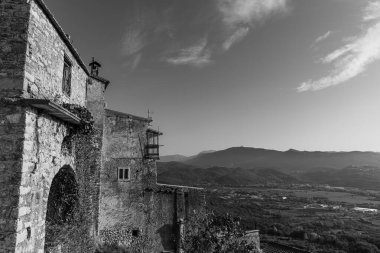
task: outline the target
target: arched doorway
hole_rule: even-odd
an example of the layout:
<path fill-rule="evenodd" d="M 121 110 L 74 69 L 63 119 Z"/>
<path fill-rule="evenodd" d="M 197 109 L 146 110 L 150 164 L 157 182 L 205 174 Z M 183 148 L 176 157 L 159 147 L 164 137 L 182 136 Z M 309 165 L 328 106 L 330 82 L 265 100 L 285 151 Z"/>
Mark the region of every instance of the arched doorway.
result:
<path fill-rule="evenodd" d="M 76 224 L 75 219 L 76 211 L 79 205 L 78 187 L 74 172 L 71 167 L 65 166 L 59 170 L 53 179 L 50 189 L 47 205 L 46 221 L 45 226 L 45 252 L 60 252 L 73 239 L 71 238 L 75 233 Z"/>

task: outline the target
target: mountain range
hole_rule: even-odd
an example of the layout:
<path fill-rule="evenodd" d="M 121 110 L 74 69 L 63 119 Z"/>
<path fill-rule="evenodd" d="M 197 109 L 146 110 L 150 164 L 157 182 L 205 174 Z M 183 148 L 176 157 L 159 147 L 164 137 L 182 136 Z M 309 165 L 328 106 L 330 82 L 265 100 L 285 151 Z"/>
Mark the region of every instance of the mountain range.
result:
<path fill-rule="evenodd" d="M 208 151 L 203 151 L 196 155 L 190 156 L 178 155 L 180 154 L 173 155 L 161 156 L 160 159 L 161 162 L 183 162 L 197 157 L 198 156 L 205 154 L 207 154 L 212 153 L 217 151 L 214 150 L 206 150 Z"/>
<path fill-rule="evenodd" d="M 197 155 L 189 157 L 182 156 L 162 157 L 158 165 L 158 178 L 161 182 L 165 183 L 193 185 L 229 185 L 234 186 L 260 184 L 309 182 L 307 183 L 329 184 L 335 186 L 345 186 L 372 189 L 380 189 L 380 153 L 370 152 L 312 152 L 292 150 L 282 151 L 243 147 L 234 147 L 224 150 L 203 152 Z"/>
<path fill-rule="evenodd" d="M 240 186 L 277 184 L 300 183 L 300 181 L 291 176 L 273 169 L 254 169 L 234 168 L 216 167 L 206 168 L 208 169 L 193 167 L 193 166 L 177 162 L 169 162 L 167 163 L 158 163 L 158 179 L 160 183 L 195 186 L 233 186 L 235 187 Z"/>

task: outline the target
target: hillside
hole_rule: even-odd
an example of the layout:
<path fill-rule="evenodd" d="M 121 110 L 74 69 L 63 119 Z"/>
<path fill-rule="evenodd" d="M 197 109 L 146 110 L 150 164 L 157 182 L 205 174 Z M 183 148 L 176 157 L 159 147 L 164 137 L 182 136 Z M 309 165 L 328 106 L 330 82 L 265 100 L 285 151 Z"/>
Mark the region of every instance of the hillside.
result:
<path fill-rule="evenodd" d="M 189 157 L 177 154 L 175 155 L 170 155 L 164 156 L 160 156 L 160 162 L 181 162 L 189 159 Z"/>
<path fill-rule="evenodd" d="M 298 175 L 298 178 L 306 182 L 310 182 L 316 184 L 327 184 L 332 186 L 347 187 L 354 187 L 364 189 L 380 190 L 380 168 L 378 167 L 362 166 L 364 167 L 348 167 L 340 170 L 336 169 L 317 169 L 305 172 Z"/>
<path fill-rule="evenodd" d="M 215 166 L 220 167 L 235 168 L 239 167 L 248 169 L 255 168 L 273 168 L 285 172 L 291 172 L 302 171 L 315 168 L 325 168 L 342 169 L 351 166 L 367 166 L 380 167 L 380 153 L 368 152 L 313 152 L 290 150 L 284 152 L 280 151 L 242 147 L 234 147 L 228 149 L 204 154 L 200 154 L 195 157 L 184 161 L 184 163 L 201 168 L 209 168 Z"/>
<path fill-rule="evenodd" d="M 251 169 L 237 168 L 211 167 L 206 169 L 194 167 L 194 166 L 177 162 L 161 163 L 157 163 L 158 167 L 158 181 L 162 183 L 195 186 L 205 186 L 209 185 L 228 186 L 245 186 L 261 184 L 277 184 L 298 183 L 299 181 L 291 176 L 272 169 Z"/>
<path fill-rule="evenodd" d="M 215 150 L 206 150 L 194 155 L 190 156 L 178 155 L 180 154 L 172 155 L 160 156 L 160 162 L 184 162 L 191 159 L 195 158 L 198 156 L 205 154 L 207 154 L 215 152 Z"/>

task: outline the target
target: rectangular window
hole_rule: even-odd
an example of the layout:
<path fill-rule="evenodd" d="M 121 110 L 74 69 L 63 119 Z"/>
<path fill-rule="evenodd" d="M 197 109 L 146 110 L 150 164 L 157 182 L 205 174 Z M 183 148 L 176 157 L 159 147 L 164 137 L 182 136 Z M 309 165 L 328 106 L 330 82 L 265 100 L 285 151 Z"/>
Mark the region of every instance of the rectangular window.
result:
<path fill-rule="evenodd" d="M 119 181 L 126 181 L 130 180 L 130 172 L 129 168 L 119 167 L 118 170 L 118 177 Z"/>
<path fill-rule="evenodd" d="M 70 97 L 71 93 L 71 74 L 72 64 L 68 57 L 66 56 L 65 55 L 64 60 L 63 76 L 62 83 L 62 93 Z"/>

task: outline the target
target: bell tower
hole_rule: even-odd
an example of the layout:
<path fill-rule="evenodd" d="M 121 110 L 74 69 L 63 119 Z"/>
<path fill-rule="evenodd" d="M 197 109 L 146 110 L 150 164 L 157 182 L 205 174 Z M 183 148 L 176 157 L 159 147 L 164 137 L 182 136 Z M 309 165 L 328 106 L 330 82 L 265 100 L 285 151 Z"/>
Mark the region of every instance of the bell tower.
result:
<path fill-rule="evenodd" d="M 94 76 L 99 76 L 99 70 L 101 66 L 101 64 L 99 62 L 95 61 L 94 57 L 93 56 L 91 63 L 89 65 L 91 68 L 91 75 Z"/>

